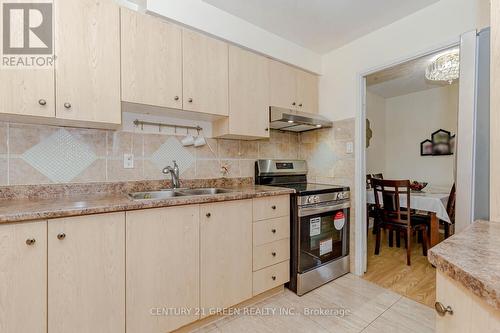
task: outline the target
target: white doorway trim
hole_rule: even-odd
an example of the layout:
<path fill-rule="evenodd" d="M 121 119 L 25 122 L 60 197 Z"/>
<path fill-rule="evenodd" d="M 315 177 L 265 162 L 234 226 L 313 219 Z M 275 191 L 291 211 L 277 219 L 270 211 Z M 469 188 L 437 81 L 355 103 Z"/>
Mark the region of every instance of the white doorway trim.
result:
<path fill-rule="evenodd" d="M 355 253 L 354 274 L 361 276 L 365 273 L 367 264 L 366 211 L 366 198 L 365 194 L 366 190 L 366 136 L 365 132 L 366 122 L 366 76 L 427 55 L 456 46 L 460 46 L 460 36 L 455 39 L 450 41 L 423 51 L 415 55 L 398 59 L 389 63 L 374 67 L 361 72 L 357 75 L 359 87 L 359 93 L 357 101 L 357 109 L 355 121 L 356 130 L 355 131 L 355 159 L 356 163 L 355 170 L 355 247 Z"/>

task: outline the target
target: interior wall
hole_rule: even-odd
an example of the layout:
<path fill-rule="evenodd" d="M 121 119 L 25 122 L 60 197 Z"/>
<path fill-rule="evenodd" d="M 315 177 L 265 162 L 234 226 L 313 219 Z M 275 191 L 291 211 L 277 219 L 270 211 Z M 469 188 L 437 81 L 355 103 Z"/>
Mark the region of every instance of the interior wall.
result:
<path fill-rule="evenodd" d="M 370 122 L 370 128 L 372 132 L 372 135 L 369 146 L 366 150 L 366 174 L 382 173 L 385 174 L 385 167 L 386 155 L 385 151 L 386 137 L 385 138 L 386 130 L 386 102 L 385 98 L 371 92 L 367 92 L 366 101 L 366 113 L 367 118 Z"/>
<path fill-rule="evenodd" d="M 393 98 L 386 99 L 385 122 L 385 168 L 384 177 L 394 179 L 408 179 L 426 182 L 433 186 L 450 188 L 454 181 L 454 173 L 455 155 L 445 156 L 420 156 L 420 144 L 423 140 L 431 138 L 432 132 L 442 129 L 449 131 L 455 134 L 457 129 L 458 101 L 458 84 L 444 87 L 431 89 Z"/>

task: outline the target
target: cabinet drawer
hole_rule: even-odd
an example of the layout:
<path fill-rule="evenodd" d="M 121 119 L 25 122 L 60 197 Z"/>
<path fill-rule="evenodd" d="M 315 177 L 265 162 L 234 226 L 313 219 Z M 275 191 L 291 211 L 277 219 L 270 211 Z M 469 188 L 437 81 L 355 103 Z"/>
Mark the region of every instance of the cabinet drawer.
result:
<path fill-rule="evenodd" d="M 253 245 L 257 246 L 273 242 L 284 239 L 290 237 L 290 220 L 289 216 L 279 217 L 280 218 L 259 221 L 253 224 Z"/>
<path fill-rule="evenodd" d="M 283 284 L 289 281 L 289 276 L 290 264 L 288 260 L 281 263 L 260 270 L 253 273 L 253 297 L 261 293 Z"/>
<path fill-rule="evenodd" d="M 290 202 L 289 195 L 283 195 L 285 196 L 280 196 L 260 198 L 253 200 L 253 216 L 255 221 L 280 217 L 284 216 L 288 216 L 290 213 Z"/>
<path fill-rule="evenodd" d="M 256 271 L 265 267 L 273 265 L 286 260 L 290 259 L 290 239 L 288 238 L 279 241 L 255 247 L 254 246 L 253 253 L 253 270 Z"/>

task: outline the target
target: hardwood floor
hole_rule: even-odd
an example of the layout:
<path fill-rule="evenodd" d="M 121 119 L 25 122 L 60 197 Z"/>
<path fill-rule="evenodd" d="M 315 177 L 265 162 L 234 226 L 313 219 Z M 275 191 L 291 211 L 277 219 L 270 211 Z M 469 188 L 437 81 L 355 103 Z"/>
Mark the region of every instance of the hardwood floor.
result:
<path fill-rule="evenodd" d="M 422 254 L 422 245 L 417 243 L 412 246 L 411 266 L 406 266 L 406 250 L 402 241 L 401 248 L 393 247 L 389 247 L 387 234 L 382 233 L 381 249 L 379 255 L 374 255 L 375 243 L 375 237 L 370 230 L 368 236 L 368 258 L 367 271 L 363 278 L 380 286 L 391 290 L 401 295 L 413 300 L 431 307 L 434 307 L 436 295 L 436 271 Z"/>
<path fill-rule="evenodd" d="M 435 332 L 435 315 L 434 310 L 391 291 L 378 286 L 354 275 L 348 274 L 300 297 L 286 289 L 283 293 L 272 297 L 248 308 L 248 311 L 223 318 L 216 322 L 194 331 L 200 333 L 210 332 L 217 333 L 249 332 L 276 333 L 286 332 L 291 333 L 315 332 L 320 333 L 430 333 Z"/>

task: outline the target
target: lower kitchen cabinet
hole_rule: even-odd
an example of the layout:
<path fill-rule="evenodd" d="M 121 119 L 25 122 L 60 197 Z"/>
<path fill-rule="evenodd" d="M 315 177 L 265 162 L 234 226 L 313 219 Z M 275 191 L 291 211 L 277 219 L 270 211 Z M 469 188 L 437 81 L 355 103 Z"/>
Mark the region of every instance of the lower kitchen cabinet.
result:
<path fill-rule="evenodd" d="M 199 205 L 194 205 L 126 212 L 126 231 L 127 251 L 126 255 L 127 333 L 164 333 L 176 329 L 199 319 L 199 286 L 200 277 L 199 272 Z M 163 312 L 167 308 L 175 311 L 171 313 Z M 177 313 L 182 309 L 190 310 L 186 313 Z"/>
<path fill-rule="evenodd" d="M 125 333 L 125 213 L 106 214 L 66 218 L 51 220 L 48 225 L 48 332 L 53 333 Z"/>
<path fill-rule="evenodd" d="M 436 333 L 473 333 L 477 332 L 486 333 L 493 333 L 499 332 L 500 326 L 500 311 L 494 308 L 465 288 L 439 271 L 437 271 L 436 278 L 436 301 L 440 303 L 444 308 L 450 307 L 452 313 L 447 312 L 443 315 L 436 315 Z"/>
<path fill-rule="evenodd" d="M 16 224 L 10 224 L 0 225 L 0 332 L 18 332 L 43 333 L 47 332 L 47 229 L 47 221 Z"/>
<path fill-rule="evenodd" d="M 238 200 L 202 205 L 200 207 L 200 241 L 201 293 L 200 298 L 201 308 L 208 311 L 230 307 L 252 297 L 252 200 Z M 205 315 L 210 314 L 205 311 Z"/>

